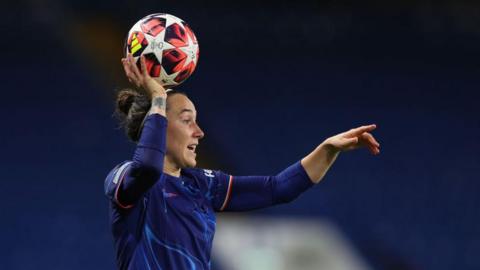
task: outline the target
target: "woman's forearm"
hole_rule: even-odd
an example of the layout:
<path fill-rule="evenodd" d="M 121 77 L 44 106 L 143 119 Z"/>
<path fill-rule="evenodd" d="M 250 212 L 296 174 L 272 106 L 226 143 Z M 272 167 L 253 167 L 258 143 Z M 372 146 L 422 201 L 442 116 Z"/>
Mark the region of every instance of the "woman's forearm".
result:
<path fill-rule="evenodd" d="M 340 152 L 330 145 L 324 142 L 309 154 L 301 160 L 301 163 L 308 175 L 311 181 L 316 184 L 321 181 L 329 169 L 336 159 Z"/>

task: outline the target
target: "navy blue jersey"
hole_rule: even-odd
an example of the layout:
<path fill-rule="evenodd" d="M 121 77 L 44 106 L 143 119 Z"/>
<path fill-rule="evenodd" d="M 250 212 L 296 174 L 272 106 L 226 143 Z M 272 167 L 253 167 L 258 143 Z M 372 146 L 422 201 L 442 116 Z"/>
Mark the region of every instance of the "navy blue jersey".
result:
<path fill-rule="evenodd" d="M 108 175 L 105 182 L 105 192 L 110 201 L 110 221 L 115 244 L 118 269 L 210 269 L 210 257 L 216 221 L 214 212 L 223 211 L 241 211 L 259 208 L 290 201 L 313 185 L 299 161 L 275 176 L 232 176 L 219 171 L 192 168 L 182 169 L 180 177 L 176 177 L 163 173 L 163 160 L 165 153 L 165 131 L 167 123 L 165 118 L 159 115 L 151 115 L 146 119 L 140 140 L 135 151 L 133 160 L 123 162 L 116 166 Z"/>

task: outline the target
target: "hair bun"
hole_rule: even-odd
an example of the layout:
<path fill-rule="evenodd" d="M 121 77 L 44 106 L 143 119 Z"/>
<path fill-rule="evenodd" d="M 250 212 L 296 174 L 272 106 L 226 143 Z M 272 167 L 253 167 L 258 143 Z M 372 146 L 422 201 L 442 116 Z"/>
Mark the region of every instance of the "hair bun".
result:
<path fill-rule="evenodd" d="M 128 116 L 128 113 L 137 96 L 140 94 L 133 90 L 129 89 L 126 89 L 119 92 L 117 98 L 117 110 L 123 114 Z"/>

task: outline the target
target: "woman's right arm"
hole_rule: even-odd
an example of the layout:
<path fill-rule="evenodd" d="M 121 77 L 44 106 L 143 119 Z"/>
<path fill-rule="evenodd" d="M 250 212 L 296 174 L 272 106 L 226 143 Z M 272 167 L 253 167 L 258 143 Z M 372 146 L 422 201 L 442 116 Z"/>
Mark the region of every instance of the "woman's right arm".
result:
<path fill-rule="evenodd" d="M 163 165 L 166 148 L 166 130 L 167 126 L 166 113 L 166 91 L 160 84 L 150 77 L 147 71 L 145 63 L 145 59 L 141 56 L 141 72 L 136 66 L 133 58 L 130 54 L 127 58 L 122 59 L 125 72 L 130 82 L 135 84 L 138 87 L 142 87 L 147 92 L 151 99 L 151 107 L 144 120 L 140 129 L 141 134 L 132 160 L 121 165 L 114 169 L 107 179 L 108 183 L 107 193 L 110 192 L 110 197 L 122 208 L 131 208 L 140 197 L 144 193 L 153 186 L 160 177 L 163 171 Z"/>

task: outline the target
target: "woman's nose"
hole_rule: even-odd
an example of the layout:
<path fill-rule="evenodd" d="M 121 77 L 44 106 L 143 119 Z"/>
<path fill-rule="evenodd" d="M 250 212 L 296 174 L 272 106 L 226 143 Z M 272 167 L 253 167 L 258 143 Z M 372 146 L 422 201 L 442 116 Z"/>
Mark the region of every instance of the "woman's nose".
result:
<path fill-rule="evenodd" d="M 200 128 L 198 124 L 195 123 L 195 128 L 196 128 L 194 133 L 194 137 L 198 138 L 200 139 L 204 137 L 204 133 L 201 128 Z"/>

